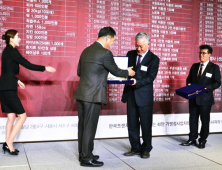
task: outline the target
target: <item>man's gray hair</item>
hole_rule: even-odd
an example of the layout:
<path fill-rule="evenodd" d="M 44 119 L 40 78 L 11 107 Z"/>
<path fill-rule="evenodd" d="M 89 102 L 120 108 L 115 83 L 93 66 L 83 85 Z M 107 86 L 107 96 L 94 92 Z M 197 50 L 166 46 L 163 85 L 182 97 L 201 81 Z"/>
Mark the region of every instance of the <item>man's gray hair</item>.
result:
<path fill-rule="evenodd" d="M 140 32 L 136 35 L 135 40 L 136 41 L 144 37 L 146 40 L 147 44 L 150 43 L 150 37 L 148 33 L 144 32 Z"/>

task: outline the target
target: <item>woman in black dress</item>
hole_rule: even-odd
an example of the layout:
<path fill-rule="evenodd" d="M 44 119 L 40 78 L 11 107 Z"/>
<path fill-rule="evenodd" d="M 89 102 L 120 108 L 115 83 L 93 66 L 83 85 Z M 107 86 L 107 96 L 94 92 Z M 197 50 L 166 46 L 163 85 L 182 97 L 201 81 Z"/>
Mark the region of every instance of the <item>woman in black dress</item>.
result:
<path fill-rule="evenodd" d="M 49 66 L 45 66 L 37 65 L 31 63 L 23 57 L 15 47 L 18 46 L 21 40 L 17 31 L 12 29 L 6 31 L 4 35 L 2 35 L 2 39 L 6 41 L 6 46 L 2 53 L 1 63 L 1 67 L 0 90 L 0 94 L 1 106 L 2 112 L 7 113 L 7 117 L 8 117 L 6 125 L 6 141 L 3 145 L 4 154 L 6 150 L 12 155 L 18 155 L 18 150 L 13 148 L 13 142 L 15 138 L 25 121 L 27 117 L 26 113 L 19 98 L 17 94 L 17 83 L 20 88 L 24 89 L 25 85 L 21 81 L 16 78 L 16 75 L 19 74 L 19 64 L 23 66 L 28 69 L 36 71 L 41 71 L 56 72 L 55 68 Z M 18 119 L 14 125 L 15 119 L 17 114 Z"/>

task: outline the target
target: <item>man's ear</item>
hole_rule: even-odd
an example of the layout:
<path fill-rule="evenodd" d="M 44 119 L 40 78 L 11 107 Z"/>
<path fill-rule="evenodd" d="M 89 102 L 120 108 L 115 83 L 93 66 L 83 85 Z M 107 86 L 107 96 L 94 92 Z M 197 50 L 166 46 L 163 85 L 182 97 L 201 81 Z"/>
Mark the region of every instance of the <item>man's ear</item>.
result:
<path fill-rule="evenodd" d="M 10 37 L 9 43 L 10 42 L 14 39 Z"/>
<path fill-rule="evenodd" d="M 111 36 L 107 35 L 106 37 L 106 41 L 109 42 L 111 40 Z"/>

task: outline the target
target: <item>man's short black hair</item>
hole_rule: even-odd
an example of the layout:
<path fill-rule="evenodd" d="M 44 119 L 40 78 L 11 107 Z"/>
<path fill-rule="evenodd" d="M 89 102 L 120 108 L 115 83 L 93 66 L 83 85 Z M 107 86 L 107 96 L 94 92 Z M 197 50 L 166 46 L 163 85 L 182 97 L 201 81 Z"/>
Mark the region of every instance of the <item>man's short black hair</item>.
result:
<path fill-rule="evenodd" d="M 203 49 L 208 49 L 208 53 L 211 54 L 212 54 L 213 50 L 211 46 L 206 44 L 204 45 L 202 45 L 199 47 L 201 51 Z"/>
<path fill-rule="evenodd" d="M 113 38 L 116 34 L 115 30 L 111 27 L 104 27 L 99 31 L 98 36 L 98 38 L 106 36 L 108 36 L 108 35 L 112 37 Z"/>

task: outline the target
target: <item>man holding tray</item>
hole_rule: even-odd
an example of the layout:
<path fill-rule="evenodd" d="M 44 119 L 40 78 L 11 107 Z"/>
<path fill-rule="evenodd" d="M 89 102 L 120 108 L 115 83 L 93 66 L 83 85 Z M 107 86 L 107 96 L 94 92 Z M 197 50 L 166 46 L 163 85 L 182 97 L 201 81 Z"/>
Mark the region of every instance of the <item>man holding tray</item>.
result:
<path fill-rule="evenodd" d="M 213 91 L 221 86 L 221 78 L 219 66 L 209 61 L 213 50 L 212 49 L 209 45 L 201 45 L 199 54 L 200 63 L 197 63 L 193 64 L 191 68 L 188 76 L 186 81 L 186 85 L 195 84 L 201 85 L 206 87 L 206 93 L 200 95 L 189 100 L 189 124 L 190 128 L 189 139 L 187 142 L 180 144 L 184 146 L 195 145 L 196 145 L 196 140 L 198 137 L 198 123 L 199 117 L 200 115 L 201 125 L 202 123 L 200 134 L 200 138 L 197 140 L 199 141 L 198 148 L 202 149 L 205 148 L 206 140 L 209 134 L 209 130 L 210 116 L 211 108 L 214 103 L 214 100 Z"/>

